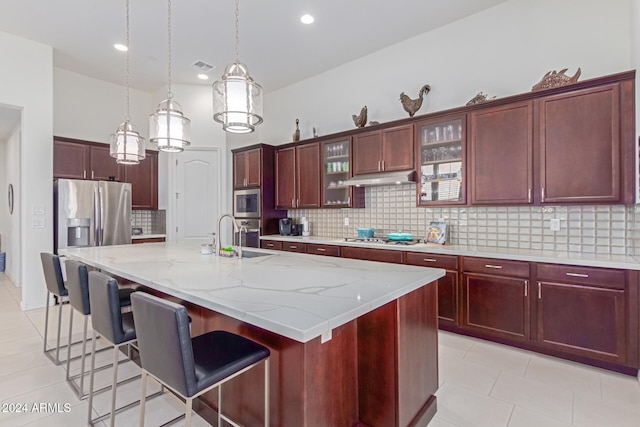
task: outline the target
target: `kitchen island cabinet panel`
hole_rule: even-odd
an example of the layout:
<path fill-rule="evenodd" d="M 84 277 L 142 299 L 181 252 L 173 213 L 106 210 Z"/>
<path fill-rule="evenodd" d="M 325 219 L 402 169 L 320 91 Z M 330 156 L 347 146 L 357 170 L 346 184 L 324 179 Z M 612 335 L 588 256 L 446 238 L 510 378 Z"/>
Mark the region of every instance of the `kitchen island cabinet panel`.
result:
<path fill-rule="evenodd" d="M 533 178 L 533 106 L 531 100 L 477 111 L 470 114 L 470 132 L 471 136 L 470 151 L 470 185 L 471 205 L 521 204 L 532 204 Z"/>

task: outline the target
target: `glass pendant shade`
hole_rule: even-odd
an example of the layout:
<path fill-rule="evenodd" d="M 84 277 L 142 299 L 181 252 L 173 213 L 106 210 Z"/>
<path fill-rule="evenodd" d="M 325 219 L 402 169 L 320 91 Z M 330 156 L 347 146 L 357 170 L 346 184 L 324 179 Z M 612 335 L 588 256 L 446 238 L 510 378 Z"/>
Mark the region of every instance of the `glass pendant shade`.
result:
<path fill-rule="evenodd" d="M 140 136 L 138 132 L 134 130 L 133 126 L 128 120 L 120 124 L 116 132 L 110 136 L 110 156 L 116 159 L 116 162 L 120 164 L 131 165 L 137 164 L 145 158 L 145 139 Z"/>
<path fill-rule="evenodd" d="M 183 147 L 190 145 L 190 120 L 184 116 L 178 103 L 170 99 L 166 99 L 160 103 L 156 112 L 150 116 L 150 142 L 156 143 L 160 151 L 170 152 L 174 153 L 183 151 Z"/>
<path fill-rule="evenodd" d="M 262 87 L 251 78 L 245 65 L 235 61 L 227 67 L 222 78 L 213 84 L 214 120 L 223 124 L 223 130 L 232 133 L 249 133 L 254 131 L 256 126 L 263 122 L 262 111 Z"/>

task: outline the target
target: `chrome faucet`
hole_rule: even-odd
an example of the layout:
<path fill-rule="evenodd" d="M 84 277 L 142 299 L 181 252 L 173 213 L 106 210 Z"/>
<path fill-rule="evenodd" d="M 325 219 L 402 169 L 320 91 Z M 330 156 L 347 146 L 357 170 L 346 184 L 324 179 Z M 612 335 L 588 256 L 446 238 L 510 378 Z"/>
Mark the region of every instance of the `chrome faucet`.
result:
<path fill-rule="evenodd" d="M 231 214 L 225 213 L 218 218 L 217 235 L 218 237 L 216 243 L 215 254 L 220 256 L 220 251 L 222 247 L 221 240 L 222 235 L 221 234 L 221 223 L 223 218 L 227 217 L 232 219 L 234 231 L 239 233 L 239 237 L 240 241 L 238 247 L 238 258 L 242 258 L 242 251 L 241 228 L 238 227 L 236 220 Z M 246 228 L 245 231 L 246 234 Z"/>

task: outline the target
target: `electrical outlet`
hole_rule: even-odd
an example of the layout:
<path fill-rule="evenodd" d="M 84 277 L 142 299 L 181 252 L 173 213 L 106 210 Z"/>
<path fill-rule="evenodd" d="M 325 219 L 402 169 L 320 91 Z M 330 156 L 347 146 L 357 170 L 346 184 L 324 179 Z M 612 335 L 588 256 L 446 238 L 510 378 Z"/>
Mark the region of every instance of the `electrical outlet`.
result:
<path fill-rule="evenodd" d="M 349 226 L 349 218 L 347 217 L 345 217 L 343 221 L 343 225 L 345 226 Z"/>
<path fill-rule="evenodd" d="M 556 218 L 554 218 L 550 220 L 550 230 L 555 232 L 556 231 L 560 231 L 560 219 Z"/>

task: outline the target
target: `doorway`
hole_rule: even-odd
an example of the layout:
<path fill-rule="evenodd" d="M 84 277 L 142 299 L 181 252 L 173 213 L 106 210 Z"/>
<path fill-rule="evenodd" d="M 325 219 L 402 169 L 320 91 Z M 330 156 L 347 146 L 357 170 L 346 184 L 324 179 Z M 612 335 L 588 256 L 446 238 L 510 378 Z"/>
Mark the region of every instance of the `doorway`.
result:
<path fill-rule="evenodd" d="M 168 222 L 173 216 L 173 224 L 167 223 L 167 241 L 195 245 L 203 243 L 210 243 L 217 226 L 216 221 L 219 215 L 222 200 L 221 191 L 221 157 L 219 148 L 199 148 L 197 149 L 188 149 L 175 156 L 173 172 L 174 180 L 174 189 L 170 188 L 169 197 L 171 207 L 175 214 L 167 217 Z"/>

